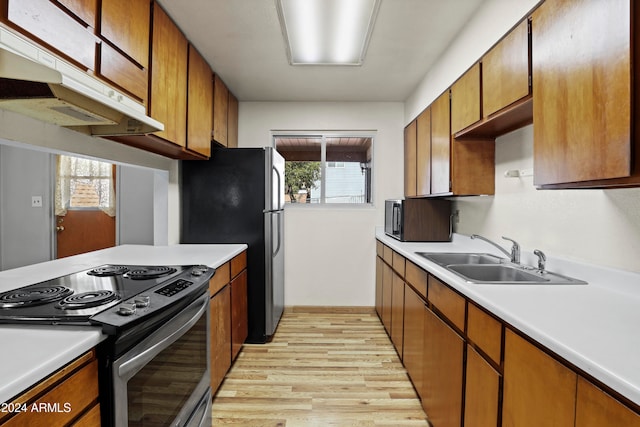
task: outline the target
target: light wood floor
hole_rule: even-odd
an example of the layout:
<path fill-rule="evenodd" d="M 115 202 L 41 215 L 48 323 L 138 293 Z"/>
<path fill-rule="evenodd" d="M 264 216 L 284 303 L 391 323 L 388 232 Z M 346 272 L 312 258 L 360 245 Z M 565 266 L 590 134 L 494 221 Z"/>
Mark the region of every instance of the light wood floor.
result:
<path fill-rule="evenodd" d="M 286 309 L 272 342 L 264 345 L 245 345 L 213 401 L 213 426 L 225 425 L 259 427 L 286 426 L 428 426 L 422 407 L 402 365 L 378 318 L 373 311 L 364 313 L 328 313 L 318 310 Z"/>

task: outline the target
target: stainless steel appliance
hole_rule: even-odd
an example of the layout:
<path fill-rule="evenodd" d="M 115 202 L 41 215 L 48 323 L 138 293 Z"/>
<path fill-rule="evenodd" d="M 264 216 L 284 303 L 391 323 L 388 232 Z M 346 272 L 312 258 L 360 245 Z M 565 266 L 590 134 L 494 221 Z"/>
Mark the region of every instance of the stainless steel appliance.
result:
<path fill-rule="evenodd" d="M 385 201 L 385 234 L 402 241 L 450 241 L 452 233 L 452 223 L 451 202 L 443 199 L 415 198 L 417 199 L 393 199 Z"/>
<path fill-rule="evenodd" d="M 208 348 L 209 301 L 208 282 L 216 270 L 203 266 L 143 266 L 105 265 L 0 294 L 0 323 L 29 324 L 81 325 L 101 327 L 108 337 L 99 347 L 100 369 L 100 389 L 102 424 L 106 426 L 209 426 L 211 399 Z M 183 357 L 188 348 L 188 358 Z"/>
<path fill-rule="evenodd" d="M 181 166 L 181 243 L 244 243 L 248 245 L 247 256 L 248 291 L 248 343 L 263 343 L 268 341 L 275 331 L 284 307 L 284 158 L 271 147 L 264 148 L 213 149 L 209 161 L 182 161 Z"/>

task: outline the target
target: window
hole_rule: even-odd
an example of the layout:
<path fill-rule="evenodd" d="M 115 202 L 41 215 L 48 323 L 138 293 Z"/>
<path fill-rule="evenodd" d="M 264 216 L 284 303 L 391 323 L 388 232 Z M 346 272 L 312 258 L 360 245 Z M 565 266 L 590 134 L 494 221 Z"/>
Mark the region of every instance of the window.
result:
<path fill-rule="evenodd" d="M 371 176 L 372 136 L 315 135 L 274 135 L 275 148 L 285 159 L 285 175 L 286 199 L 288 203 L 354 204 L 364 204 L 371 203 Z"/>
<path fill-rule="evenodd" d="M 58 155 L 57 160 L 57 169 L 55 203 L 56 216 L 65 216 L 67 209 L 99 209 L 111 216 L 115 216 L 115 195 L 113 181 L 113 165 L 108 163 L 62 155 Z"/>

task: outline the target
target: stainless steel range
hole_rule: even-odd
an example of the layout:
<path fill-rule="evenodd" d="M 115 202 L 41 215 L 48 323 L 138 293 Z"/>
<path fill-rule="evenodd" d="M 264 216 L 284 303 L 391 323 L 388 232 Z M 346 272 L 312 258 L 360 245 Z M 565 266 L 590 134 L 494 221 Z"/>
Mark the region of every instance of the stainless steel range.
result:
<path fill-rule="evenodd" d="M 208 281 L 216 271 L 206 266 L 163 266 L 103 265 L 0 294 L 0 323 L 24 324 L 77 325 L 101 328 L 108 337 L 99 347 L 102 422 L 104 426 L 196 426 L 211 425 L 210 411 L 211 399 L 209 365 L 209 308 Z"/>

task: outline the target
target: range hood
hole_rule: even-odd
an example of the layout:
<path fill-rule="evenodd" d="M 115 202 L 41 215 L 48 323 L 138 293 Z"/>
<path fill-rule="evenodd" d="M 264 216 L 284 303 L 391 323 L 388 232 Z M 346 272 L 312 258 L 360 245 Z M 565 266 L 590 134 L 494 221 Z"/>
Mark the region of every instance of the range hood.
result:
<path fill-rule="evenodd" d="M 0 26 L 0 109 L 9 110 L 64 127 L 97 136 L 139 135 L 164 130 L 164 125 L 146 115 L 146 107 L 97 79 L 59 59 L 28 40 Z"/>

